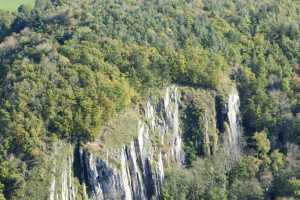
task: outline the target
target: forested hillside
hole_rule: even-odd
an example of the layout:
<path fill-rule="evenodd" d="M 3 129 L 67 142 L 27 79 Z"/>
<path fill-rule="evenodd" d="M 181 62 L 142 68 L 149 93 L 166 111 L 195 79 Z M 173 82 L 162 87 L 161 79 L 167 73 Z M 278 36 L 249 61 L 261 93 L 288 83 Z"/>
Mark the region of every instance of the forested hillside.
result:
<path fill-rule="evenodd" d="M 0 0 L 0 9 L 12 11 L 16 11 L 19 6 L 23 4 L 25 4 L 34 5 L 35 1 L 36 0 L 14 0 L 10 1 Z"/>
<path fill-rule="evenodd" d="M 221 151 L 212 156 L 206 156 L 198 152 L 193 141 L 185 142 L 186 164 L 184 168 L 170 167 L 166 175 L 162 199 L 252 200 L 289 198 L 300 199 L 300 142 L 300 2 L 296 0 L 170 0 L 37 0 L 35 7 L 20 6 L 17 12 L 0 11 L 0 199 L 23 199 L 27 194 L 27 182 L 32 180 L 34 169 L 42 166 L 52 144 L 61 140 L 76 145 L 82 145 L 100 138 L 101 128 L 119 113 L 143 102 L 149 91 L 158 90 L 169 85 L 175 85 L 213 91 L 221 96 L 227 93 L 230 85 L 235 82 L 240 95 L 240 107 L 244 132 L 243 154 L 236 162 L 228 164 Z M 196 108 L 189 113 L 193 118 L 197 118 L 201 110 Z M 184 127 L 193 134 L 197 135 L 199 127 Z"/>

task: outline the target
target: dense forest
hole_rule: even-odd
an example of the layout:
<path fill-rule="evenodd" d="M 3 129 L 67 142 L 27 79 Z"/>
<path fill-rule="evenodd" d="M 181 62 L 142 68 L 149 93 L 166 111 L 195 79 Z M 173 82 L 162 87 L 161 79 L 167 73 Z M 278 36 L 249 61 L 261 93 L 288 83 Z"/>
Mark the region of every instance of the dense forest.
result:
<path fill-rule="evenodd" d="M 18 8 L 17 12 L 0 11 L 0 199 L 22 199 L 27 180 L 35 167 L 41 165 L 49 144 L 61 139 L 76 144 L 92 141 L 99 136 L 102 125 L 117 113 L 143 100 L 143 94 L 153 88 L 160 88 L 172 84 L 212 90 L 220 94 L 224 93 L 228 84 L 236 82 L 240 96 L 245 141 L 243 156 L 229 168 L 221 152 L 212 157 L 205 157 L 193 154 L 194 145 L 186 146 L 188 163 L 184 169 L 175 167 L 168 170 L 163 188 L 163 199 L 251 200 L 288 198 L 293 199 L 300 199 L 300 161 L 299 157 L 300 131 L 300 2 L 296 0 L 171 0 L 96 0 L 37 0 L 34 7 L 23 5 Z"/>

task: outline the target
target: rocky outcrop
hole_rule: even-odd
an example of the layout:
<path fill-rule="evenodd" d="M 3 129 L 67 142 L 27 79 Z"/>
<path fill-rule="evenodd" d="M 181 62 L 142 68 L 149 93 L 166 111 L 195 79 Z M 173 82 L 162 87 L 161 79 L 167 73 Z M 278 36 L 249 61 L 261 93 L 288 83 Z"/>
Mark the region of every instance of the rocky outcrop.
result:
<path fill-rule="evenodd" d="M 205 156 L 209 156 L 214 155 L 218 148 L 219 136 L 219 132 L 217 128 L 216 112 L 215 105 L 215 92 L 213 91 L 186 87 L 181 89 L 182 93 L 181 113 L 181 117 L 183 128 L 183 137 L 185 145 L 189 146 L 189 148 L 193 148 L 195 154 L 200 157 Z"/>
<path fill-rule="evenodd" d="M 233 158 L 237 158 L 240 156 L 241 150 L 241 140 L 243 132 L 243 130 L 241 124 L 241 120 L 239 108 L 239 96 L 238 92 L 236 88 L 235 87 L 229 95 L 228 100 L 227 106 L 228 105 L 227 117 L 228 117 L 228 126 L 226 131 L 227 133 L 225 140 L 225 149 Z"/>
<path fill-rule="evenodd" d="M 214 100 L 216 97 L 215 93 L 202 90 L 192 90 L 184 95 L 180 94 L 175 86 L 166 89 L 164 95 L 158 100 L 149 99 L 142 107 L 142 114 L 136 120 L 137 128 L 131 129 L 125 126 L 126 131 L 130 131 L 134 130 L 133 138 L 127 141 L 120 141 L 122 137 L 114 139 L 119 143 L 111 148 L 104 147 L 103 138 L 79 148 L 75 148 L 71 145 L 67 147 L 66 153 L 62 153 L 60 149 L 56 148 L 56 154 L 61 155 L 56 157 L 49 187 L 49 200 L 72 200 L 80 196 L 80 199 L 107 200 L 122 199 L 127 200 L 137 200 L 160 199 L 165 168 L 170 164 L 176 164 L 184 166 L 183 140 L 182 125 L 182 112 L 179 107 L 186 106 L 192 103 L 200 110 L 196 122 L 201 130 L 198 143 L 202 150 L 204 156 L 208 156 L 213 155 L 218 148 L 218 134 L 223 133 L 225 150 L 236 158 L 240 152 L 240 139 L 242 135 L 242 130 L 240 122 L 239 105 L 239 97 L 236 89 L 229 95 L 227 103 L 225 102 L 222 108 L 222 116 L 218 123 L 225 123 L 224 130 L 217 127 L 218 110 Z M 180 95 L 186 103 L 180 102 Z M 113 137 L 120 136 L 118 132 Z M 126 117 L 121 120 L 130 120 Z M 188 91 L 185 89 L 179 89 L 182 91 Z M 106 137 L 112 137 L 107 133 Z M 132 121 L 128 122 L 132 125 Z"/>
<path fill-rule="evenodd" d="M 100 157 L 88 151 L 80 150 L 80 155 L 81 169 L 84 169 L 82 177 L 83 183 L 87 186 L 89 195 L 91 199 L 99 200 L 106 199 L 137 199 L 137 200 L 154 198 L 159 199 L 161 195 L 161 187 L 164 177 L 164 164 L 172 162 L 182 163 L 184 158 L 182 148 L 181 135 L 179 123 L 179 99 L 176 87 L 171 87 L 166 89 L 166 94 L 158 103 L 154 104 L 150 98 L 144 108 L 144 117 L 139 121 L 138 135 L 129 145 L 125 145 L 119 149 L 108 152 L 106 156 Z M 158 137 L 158 141 L 154 140 Z"/>
<path fill-rule="evenodd" d="M 77 188 L 75 184 L 75 180 L 73 170 L 73 164 L 74 160 L 73 153 L 73 146 L 71 145 L 60 143 L 56 143 L 54 149 L 54 159 L 52 164 L 53 166 L 51 174 L 51 184 L 49 194 L 49 200 L 76 200 Z"/>

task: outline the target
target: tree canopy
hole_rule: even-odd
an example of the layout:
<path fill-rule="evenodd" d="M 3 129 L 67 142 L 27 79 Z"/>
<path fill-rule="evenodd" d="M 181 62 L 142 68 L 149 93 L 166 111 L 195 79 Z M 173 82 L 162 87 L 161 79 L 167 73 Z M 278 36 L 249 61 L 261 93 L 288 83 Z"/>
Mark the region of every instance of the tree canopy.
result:
<path fill-rule="evenodd" d="M 48 142 L 60 139 L 76 144 L 94 140 L 100 133 L 101 126 L 117 113 L 133 104 L 137 104 L 145 92 L 150 88 L 158 88 L 171 84 L 175 84 L 212 90 L 219 94 L 223 93 L 230 82 L 236 81 L 240 95 L 243 124 L 245 132 L 247 154 L 229 171 L 218 161 L 216 167 L 210 171 L 210 179 L 204 183 L 200 179 L 194 180 L 193 176 L 207 177 L 202 168 L 215 165 L 214 158 L 206 164 L 198 160 L 201 155 L 195 153 L 195 140 L 185 147 L 191 157 L 189 165 L 192 171 L 184 171 L 166 181 L 165 197 L 173 199 L 173 191 L 181 191 L 184 198 L 189 191 L 195 191 L 195 199 L 260 199 L 268 197 L 299 197 L 299 169 L 291 169 L 286 160 L 288 143 L 300 144 L 299 130 L 300 114 L 300 31 L 299 26 L 300 6 L 298 0 L 263 0 L 259 1 L 241 0 L 177 0 L 173 1 L 161 0 L 134 1 L 106 0 L 93 1 L 89 0 L 74 1 L 70 0 L 37 0 L 34 7 L 21 5 L 16 12 L 0 11 L 0 199 L 18 199 L 28 178 L 27 174 L 36 166 L 40 164 Z M 190 121 L 197 125 L 188 127 L 190 139 L 202 135 L 196 122 Z M 191 109 L 190 116 L 201 117 L 201 111 L 196 104 Z M 279 192 L 278 183 L 286 183 L 287 189 Z"/>

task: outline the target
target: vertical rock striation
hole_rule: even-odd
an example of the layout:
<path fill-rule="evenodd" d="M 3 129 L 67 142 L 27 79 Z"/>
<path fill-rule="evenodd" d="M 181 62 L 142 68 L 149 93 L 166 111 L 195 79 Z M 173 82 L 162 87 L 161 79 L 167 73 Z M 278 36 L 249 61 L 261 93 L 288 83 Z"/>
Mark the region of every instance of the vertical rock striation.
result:
<path fill-rule="evenodd" d="M 165 94 L 156 102 L 150 98 L 143 107 L 142 114 L 139 119 L 135 118 L 130 124 L 137 124 L 133 139 L 129 138 L 126 142 L 122 141 L 113 147 L 107 147 L 103 148 L 102 140 L 87 144 L 83 147 L 75 148 L 75 155 L 74 152 L 74 147 L 70 145 L 63 145 L 54 152 L 55 161 L 49 188 L 49 200 L 75 200 L 78 196 L 81 199 L 104 200 L 138 200 L 161 199 L 161 190 L 164 179 L 164 169 L 171 163 L 183 164 L 184 160 L 181 124 L 179 113 L 179 95 L 175 86 L 166 89 Z M 238 158 L 240 154 L 240 141 L 242 134 L 242 130 L 239 109 L 239 95 L 235 88 L 229 95 L 228 102 L 223 104 L 219 103 L 220 110 L 222 111 L 218 127 L 217 122 L 217 115 L 218 109 L 213 100 L 215 98 L 214 93 L 203 91 L 186 92 L 186 99 L 181 102 L 182 107 L 184 102 L 193 103 L 198 107 L 200 113 L 196 122 L 202 131 L 199 135 L 199 140 L 203 146 L 204 156 L 212 156 L 217 149 L 219 132 L 225 132 L 224 142 L 224 146 L 229 155 L 234 159 Z M 126 131 L 132 131 L 126 125 L 125 127 Z M 114 137 L 121 135 L 117 131 Z M 126 122 L 128 116 L 127 114 L 125 119 Z M 79 183 L 75 176 L 79 178 Z"/>
<path fill-rule="evenodd" d="M 77 191 L 75 190 L 77 189 L 74 183 L 73 164 L 74 160 L 73 153 L 73 148 L 71 145 L 61 144 L 56 144 L 54 150 L 54 154 L 55 158 L 53 162 L 53 170 L 51 180 L 51 184 L 49 194 L 49 200 L 75 200 Z"/>
<path fill-rule="evenodd" d="M 226 150 L 232 155 L 236 158 L 238 158 L 241 152 L 240 147 L 240 143 L 243 132 L 242 126 L 241 125 L 241 121 L 239 107 L 239 96 L 238 92 L 236 88 L 234 88 L 230 94 L 228 100 L 228 110 L 227 114 L 229 126 L 228 131 L 227 145 L 225 145 Z"/>
<path fill-rule="evenodd" d="M 106 158 L 99 158 L 92 153 L 85 150 L 80 150 L 81 164 L 83 171 L 83 181 L 88 189 L 89 197 L 94 200 L 111 199 L 124 199 L 128 200 L 133 199 L 139 200 L 155 198 L 158 199 L 161 197 L 161 187 L 164 177 L 164 164 L 171 162 L 182 163 L 183 157 L 180 127 L 179 126 L 178 96 L 176 87 L 171 87 L 166 89 L 166 93 L 163 99 L 156 104 L 149 100 L 144 107 L 144 119 L 140 119 L 137 137 L 128 145 L 126 145 L 119 149 L 115 149 L 108 152 Z M 117 163 L 111 161 L 113 160 L 117 161 Z M 159 137 L 158 141 L 154 140 Z"/>

